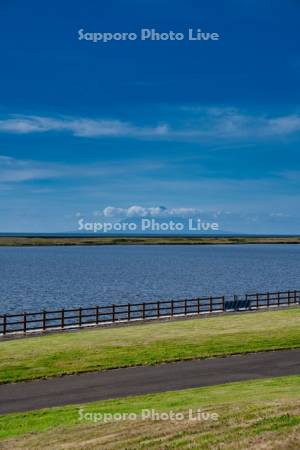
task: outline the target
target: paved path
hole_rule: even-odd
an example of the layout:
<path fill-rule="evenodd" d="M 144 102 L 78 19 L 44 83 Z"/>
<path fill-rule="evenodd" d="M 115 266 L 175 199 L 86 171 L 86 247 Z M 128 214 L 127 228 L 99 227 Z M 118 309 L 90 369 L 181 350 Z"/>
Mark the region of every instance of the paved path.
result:
<path fill-rule="evenodd" d="M 151 366 L 140 366 L 131 368 L 115 369 L 102 372 L 95 372 L 78 375 L 72 375 L 50 379 L 0 385 L 0 414 L 12 412 L 33 410 L 34 409 L 122 397 L 130 395 L 135 395 L 219 384 L 236 381 L 287 375 L 300 374 L 300 349 L 254 353 L 250 354 L 208 359 L 176 362 Z"/>

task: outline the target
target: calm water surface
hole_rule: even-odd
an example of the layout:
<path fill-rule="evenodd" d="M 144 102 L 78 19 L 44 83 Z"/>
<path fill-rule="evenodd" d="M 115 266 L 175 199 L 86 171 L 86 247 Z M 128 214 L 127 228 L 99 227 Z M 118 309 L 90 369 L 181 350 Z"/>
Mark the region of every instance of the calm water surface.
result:
<path fill-rule="evenodd" d="M 168 245 L 164 246 L 116 246 L 82 247 L 0 247 L 0 311 L 2 312 L 82 306 L 176 298 L 186 298 L 211 294 L 218 295 L 273 290 L 299 289 L 300 245 L 257 245 L 177 246 Z"/>

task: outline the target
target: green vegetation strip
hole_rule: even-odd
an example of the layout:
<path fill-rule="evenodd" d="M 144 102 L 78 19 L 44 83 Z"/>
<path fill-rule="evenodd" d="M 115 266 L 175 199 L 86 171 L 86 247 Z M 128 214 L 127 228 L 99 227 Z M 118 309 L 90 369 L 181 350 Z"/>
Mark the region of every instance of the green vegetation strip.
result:
<path fill-rule="evenodd" d="M 177 245 L 195 245 L 218 244 L 300 244 L 300 236 L 210 236 L 199 237 L 187 236 L 178 237 L 174 236 L 154 237 L 107 237 L 103 236 L 97 237 L 93 236 L 89 237 L 44 237 L 40 236 L 28 237 L 1 237 L 0 238 L 0 246 L 57 246 L 80 245 L 164 245 L 168 244 Z"/>
<path fill-rule="evenodd" d="M 25 413 L 11 414 L 0 417 L 0 429 L 1 449 L 20 449 L 87 448 L 91 449 L 102 448 L 108 449 L 185 448 L 215 449 L 220 448 L 232 449 L 283 448 L 299 448 L 300 436 L 300 376 L 293 376 L 235 383 L 210 387 L 206 387 L 106 401 L 41 410 Z M 114 421 L 106 423 L 80 420 L 80 408 L 86 413 L 109 414 L 123 414 L 134 413 L 139 417 L 133 422 L 129 420 Z M 141 415 L 144 409 L 152 409 L 156 412 L 183 412 L 186 419 L 182 421 L 142 420 Z M 192 421 L 188 420 L 188 412 L 191 408 L 194 414 L 199 408 L 202 412 L 217 413 L 220 420 Z"/>
<path fill-rule="evenodd" d="M 56 334 L 0 342 L 0 383 L 32 379 L 67 374 L 139 365 L 148 365 L 179 360 L 209 357 L 277 349 L 283 349 L 300 347 L 300 311 L 297 307 L 292 309 L 221 316 L 207 318 L 162 322 L 124 327 L 115 327 Z"/>

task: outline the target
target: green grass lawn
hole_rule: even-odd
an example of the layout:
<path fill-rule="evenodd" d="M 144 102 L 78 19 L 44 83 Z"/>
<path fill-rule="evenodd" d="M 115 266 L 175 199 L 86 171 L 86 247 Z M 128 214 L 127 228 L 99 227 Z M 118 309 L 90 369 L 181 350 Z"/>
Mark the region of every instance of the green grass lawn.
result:
<path fill-rule="evenodd" d="M 293 376 L 235 383 L 223 385 L 125 398 L 86 404 L 46 409 L 38 411 L 0 416 L 0 448 L 4 450 L 31 449 L 106 449 L 171 449 L 175 448 L 220 449 L 234 450 L 239 449 L 300 449 L 300 376 Z M 138 419 L 134 421 L 124 420 L 105 423 L 101 422 L 80 421 L 79 411 L 81 407 L 85 413 L 136 413 Z M 153 409 L 157 412 L 182 412 L 185 417 L 183 421 L 159 420 L 142 420 L 141 413 L 143 409 Z M 219 421 L 189 421 L 187 413 L 189 409 L 218 414 Z"/>
<path fill-rule="evenodd" d="M 155 364 L 170 361 L 198 358 L 275 349 L 294 348 L 300 346 L 300 308 L 285 310 L 240 314 L 197 319 L 162 322 L 140 325 L 102 329 L 85 330 L 77 332 L 57 334 L 0 342 L 0 382 L 10 382 L 73 373 L 139 365 Z"/>

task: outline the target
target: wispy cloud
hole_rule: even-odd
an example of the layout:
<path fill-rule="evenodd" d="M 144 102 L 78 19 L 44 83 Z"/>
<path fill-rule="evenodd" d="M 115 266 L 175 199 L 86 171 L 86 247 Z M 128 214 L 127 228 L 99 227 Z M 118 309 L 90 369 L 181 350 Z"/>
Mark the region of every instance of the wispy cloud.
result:
<path fill-rule="evenodd" d="M 1 183 L 17 183 L 38 180 L 46 180 L 73 177 L 78 179 L 81 177 L 90 177 L 120 175 L 122 168 L 112 164 L 108 165 L 87 165 L 70 165 L 45 161 L 28 160 L 18 159 L 6 156 L 0 155 L 0 177 Z"/>
<path fill-rule="evenodd" d="M 58 167 L 52 164 L 46 164 L 33 161 L 21 160 L 5 156 L 0 156 L 0 177 L 1 183 L 24 182 L 24 181 L 35 180 L 48 179 L 57 177 L 59 173 Z"/>
<path fill-rule="evenodd" d="M 183 107 L 178 109 L 178 117 L 172 113 L 169 120 L 159 121 L 159 113 L 157 113 L 158 121 L 152 125 L 142 125 L 121 120 L 96 119 L 91 118 L 57 117 L 15 115 L 0 119 L 0 132 L 5 133 L 25 134 L 36 133 L 68 133 L 76 137 L 101 138 L 121 138 L 193 141 L 214 140 L 236 140 L 273 138 L 290 136 L 300 132 L 300 115 L 296 114 L 277 116 L 248 114 L 236 108 L 202 107 Z M 153 111 L 150 118 L 153 122 Z"/>
<path fill-rule="evenodd" d="M 80 118 L 58 118 L 35 116 L 15 116 L 0 120 L 0 131 L 2 132 L 22 134 L 54 132 L 68 132 L 79 137 L 132 137 L 136 138 L 151 137 L 158 137 L 168 133 L 168 129 L 166 125 L 159 125 L 152 127 L 146 127 L 136 126 L 132 124 L 118 120 L 111 120 Z"/>
<path fill-rule="evenodd" d="M 83 179 L 92 179 L 103 180 L 107 179 L 111 181 L 115 179 L 119 180 L 123 177 L 138 173 L 146 175 L 158 171 L 164 164 L 158 161 L 132 160 L 127 163 L 121 164 L 117 161 L 96 162 L 89 164 L 69 164 L 44 161 L 19 159 L 0 154 L 0 181 L 2 185 L 10 183 L 18 183 L 37 180 L 45 180 L 65 178 L 73 178 L 79 181 Z"/>

